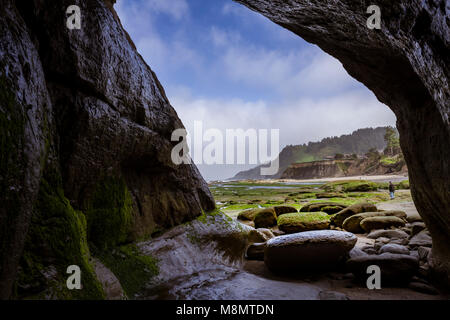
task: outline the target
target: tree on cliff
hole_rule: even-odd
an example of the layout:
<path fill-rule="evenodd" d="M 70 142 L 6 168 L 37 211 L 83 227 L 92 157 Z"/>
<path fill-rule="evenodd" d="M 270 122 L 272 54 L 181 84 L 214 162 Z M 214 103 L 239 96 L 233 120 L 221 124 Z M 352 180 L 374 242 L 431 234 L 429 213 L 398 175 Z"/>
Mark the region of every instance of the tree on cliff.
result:
<path fill-rule="evenodd" d="M 389 155 L 393 155 L 401 153 L 400 145 L 399 140 L 398 134 L 395 128 L 391 127 L 386 127 L 386 132 L 384 136 L 384 139 L 386 143 L 386 148 L 384 152 L 385 154 Z"/>

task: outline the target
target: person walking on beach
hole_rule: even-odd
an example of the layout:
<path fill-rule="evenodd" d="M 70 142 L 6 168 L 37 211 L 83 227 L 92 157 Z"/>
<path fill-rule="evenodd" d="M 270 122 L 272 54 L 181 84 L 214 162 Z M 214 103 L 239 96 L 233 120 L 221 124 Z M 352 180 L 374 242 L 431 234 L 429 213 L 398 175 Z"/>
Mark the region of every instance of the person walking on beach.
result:
<path fill-rule="evenodd" d="M 395 198 L 394 194 L 395 190 L 395 186 L 393 185 L 391 181 L 389 183 L 389 191 L 391 200 Z"/>

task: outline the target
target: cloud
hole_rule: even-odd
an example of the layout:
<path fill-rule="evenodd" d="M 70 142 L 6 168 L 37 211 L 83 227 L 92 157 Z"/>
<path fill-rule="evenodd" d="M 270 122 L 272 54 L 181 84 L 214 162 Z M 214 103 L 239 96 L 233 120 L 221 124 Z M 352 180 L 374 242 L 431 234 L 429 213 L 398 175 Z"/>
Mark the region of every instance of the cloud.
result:
<path fill-rule="evenodd" d="M 187 129 L 192 131 L 195 120 L 202 120 L 205 128 L 216 128 L 224 132 L 228 129 L 280 129 L 280 149 L 286 145 L 320 140 L 325 137 L 345 134 L 362 127 L 371 127 L 395 124 L 395 116 L 387 107 L 377 101 L 374 95 L 362 85 L 348 75 L 340 62 L 313 45 L 308 44 L 290 32 L 274 24 L 266 18 L 230 1 L 222 5 L 212 1 L 206 1 L 202 13 L 190 9 L 186 0 L 119 0 L 116 9 L 123 23 L 146 62 L 154 69 L 165 88 L 171 102 Z M 200 166 L 201 173 L 208 179 L 231 177 L 239 170 L 254 166 Z M 209 20 L 198 19 L 200 14 L 208 14 L 215 24 L 211 24 Z M 216 21 L 211 12 L 219 12 Z"/>
<path fill-rule="evenodd" d="M 237 44 L 242 40 L 242 38 L 239 32 L 231 31 L 224 30 L 215 26 L 212 26 L 210 32 L 210 37 L 215 47 L 223 47 L 228 45 Z"/>
<path fill-rule="evenodd" d="M 307 48 L 301 51 L 291 51 L 269 50 L 258 47 L 248 47 L 240 45 L 229 45 L 223 54 L 222 59 L 227 75 L 235 81 L 244 83 L 249 86 L 258 87 L 262 89 L 271 89 L 289 98 L 315 95 L 326 96 L 351 88 L 360 86 L 357 81 L 349 76 L 339 61 L 316 48 Z"/>
<path fill-rule="evenodd" d="M 139 16 L 153 14 L 164 14 L 176 20 L 180 20 L 181 19 L 189 16 L 189 8 L 188 3 L 184 0 L 145 0 L 143 1 L 119 0 L 115 7 L 120 17 L 122 17 L 122 13 L 131 9 L 135 13 L 134 17 L 139 19 Z"/>
<path fill-rule="evenodd" d="M 142 55 L 144 59 L 157 73 L 160 78 L 168 78 L 168 75 L 177 71 L 181 68 L 186 67 L 196 70 L 200 70 L 203 63 L 203 58 L 199 52 L 191 47 L 189 43 L 189 39 L 182 31 L 169 36 L 162 35 L 158 28 L 158 22 L 157 18 L 159 14 L 164 14 L 176 20 L 180 20 L 189 17 L 189 7 L 186 0 L 153 0 L 139 1 L 121 0 L 116 4 L 116 9 L 123 24 L 135 42 L 138 52 Z"/>
<path fill-rule="evenodd" d="M 204 130 L 211 128 L 219 129 L 225 137 L 225 129 L 280 129 L 280 151 L 285 145 L 306 143 L 310 141 L 317 141 L 326 137 L 343 135 L 364 127 L 373 127 L 389 125 L 395 125 L 395 116 L 387 107 L 379 102 L 371 92 L 361 89 L 347 92 L 331 97 L 313 99 L 309 98 L 303 98 L 275 105 L 262 100 L 250 101 L 239 99 L 226 100 L 192 96 L 188 88 L 179 88 L 175 91 L 175 96 L 168 97 L 189 132 L 193 132 L 194 121 L 202 121 Z M 200 169 L 207 179 L 229 178 L 238 171 L 254 167 L 254 165 L 240 166 L 210 165 L 212 166 L 201 165 Z"/>

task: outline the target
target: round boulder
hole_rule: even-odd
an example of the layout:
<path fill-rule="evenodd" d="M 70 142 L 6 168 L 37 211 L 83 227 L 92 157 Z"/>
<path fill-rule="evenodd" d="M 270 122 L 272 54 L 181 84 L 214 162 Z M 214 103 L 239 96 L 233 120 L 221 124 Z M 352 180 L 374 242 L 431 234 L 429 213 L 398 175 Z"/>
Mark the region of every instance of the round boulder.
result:
<path fill-rule="evenodd" d="M 369 212 L 365 212 L 354 215 L 351 216 L 344 220 L 342 227 L 347 231 L 355 233 L 364 233 L 364 229 L 360 226 L 360 223 L 363 219 L 371 217 L 382 216 L 394 216 L 402 219 L 406 218 L 406 213 L 403 211 L 397 211 L 392 210 L 392 211 Z"/>
<path fill-rule="evenodd" d="M 419 261 L 415 256 L 400 254 L 384 253 L 380 255 L 375 255 L 359 256 L 348 260 L 346 264 L 348 270 L 354 274 L 356 278 L 362 281 L 366 282 L 368 277 L 367 268 L 372 265 L 375 265 L 379 267 L 381 272 L 381 285 L 383 286 L 389 284 L 404 284 L 408 283 L 419 267 Z"/>
<path fill-rule="evenodd" d="M 393 239 L 405 239 L 409 237 L 409 236 L 405 231 L 399 230 L 372 230 L 367 236 L 367 238 L 372 239 L 376 239 L 382 237 Z"/>
<path fill-rule="evenodd" d="M 273 208 L 264 208 L 266 209 L 261 209 L 256 215 L 254 219 L 255 227 L 256 229 L 261 228 L 269 228 L 275 226 L 277 223 L 277 218 L 275 212 Z"/>
<path fill-rule="evenodd" d="M 425 247 L 431 247 L 432 245 L 432 239 L 428 231 L 426 230 L 424 230 L 420 232 L 412 237 L 411 238 L 409 241 L 409 246 L 413 248 L 422 246 Z"/>
<path fill-rule="evenodd" d="M 322 207 L 320 211 L 324 212 L 330 215 L 334 214 L 344 209 L 343 207 L 337 206 L 333 206 L 329 205 L 331 206 L 326 206 Z"/>
<path fill-rule="evenodd" d="M 248 239 L 249 243 L 253 243 L 264 242 L 274 237 L 276 237 L 270 229 L 262 228 L 258 228 L 260 229 L 254 229 L 250 230 L 248 237 Z"/>
<path fill-rule="evenodd" d="M 342 227 L 344 220 L 351 216 L 364 212 L 376 212 L 378 211 L 375 205 L 368 203 L 357 203 L 346 208 L 337 213 L 336 215 L 332 217 L 332 221 L 336 226 L 341 227 Z"/>
<path fill-rule="evenodd" d="M 369 232 L 372 230 L 377 229 L 381 229 L 393 227 L 402 227 L 405 225 L 405 221 L 402 219 L 397 217 L 391 216 L 376 216 L 374 217 L 370 217 L 363 219 L 360 223 L 360 225 L 364 231 Z"/>
<path fill-rule="evenodd" d="M 299 211 L 294 207 L 290 206 L 276 206 L 272 208 L 274 209 L 277 216 L 279 216 L 283 214 L 297 212 Z"/>
<path fill-rule="evenodd" d="M 348 207 L 345 205 L 340 203 L 330 202 L 313 202 L 305 205 L 300 209 L 300 212 L 308 212 L 323 211 L 322 208 L 329 206 L 338 207 L 341 209 L 336 212 L 338 212 Z"/>
<path fill-rule="evenodd" d="M 381 247 L 379 251 L 381 253 L 379 254 L 385 253 L 404 254 L 409 255 L 409 251 L 408 248 L 402 245 L 390 243 L 388 243 Z"/>
<path fill-rule="evenodd" d="M 328 192 L 324 192 L 322 193 L 317 193 L 316 196 L 317 199 L 326 198 L 343 198 L 348 197 L 343 193 Z"/>
<path fill-rule="evenodd" d="M 330 224 L 330 216 L 323 212 L 307 212 L 305 213 L 292 213 L 281 215 L 278 219 L 278 228 L 282 231 L 286 233 L 293 233 L 314 230 L 319 230 L 328 229 Z"/>
<path fill-rule="evenodd" d="M 239 213 L 237 218 L 238 220 L 249 221 L 253 221 L 257 213 L 263 209 L 257 208 L 253 208 L 251 209 L 247 209 Z"/>
<path fill-rule="evenodd" d="M 310 231 L 280 236 L 269 240 L 266 244 L 264 256 L 264 261 L 268 268 L 274 271 L 291 270 L 308 270 L 329 269 L 336 265 L 353 248 L 357 241 L 356 236 L 351 233 L 341 231 L 327 230 L 320 230 L 318 231 Z"/>

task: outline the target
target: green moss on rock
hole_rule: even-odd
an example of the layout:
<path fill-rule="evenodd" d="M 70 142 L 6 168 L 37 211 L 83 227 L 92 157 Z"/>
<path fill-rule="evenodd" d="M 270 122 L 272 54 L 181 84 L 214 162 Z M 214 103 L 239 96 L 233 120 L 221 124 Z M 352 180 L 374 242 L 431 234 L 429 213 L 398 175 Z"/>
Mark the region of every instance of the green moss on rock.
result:
<path fill-rule="evenodd" d="M 155 276 L 159 273 L 158 263 L 157 259 L 147 255 L 142 254 L 139 249 L 135 244 L 127 244 L 102 253 L 99 257 L 103 264 L 109 268 L 119 280 L 124 291 L 129 298 L 133 298 L 144 289 L 146 284 Z"/>
<path fill-rule="evenodd" d="M 287 233 L 293 233 L 313 230 L 317 230 L 328 229 L 330 224 L 330 217 L 327 213 L 323 212 L 300 212 L 298 213 L 291 213 L 282 215 L 279 217 L 277 222 L 279 229 Z"/>
<path fill-rule="evenodd" d="M 376 191 L 378 188 L 378 184 L 374 182 L 369 181 L 351 180 L 344 181 L 340 181 L 332 182 L 326 184 L 322 187 L 325 191 L 330 192 L 355 192 Z"/>
<path fill-rule="evenodd" d="M 95 190 L 88 204 L 86 212 L 87 221 L 88 241 L 94 244 L 96 249 L 100 251 L 123 244 L 129 240 L 133 217 L 133 206 L 132 208 L 133 201 L 125 183 L 122 179 L 111 177 L 106 177 L 96 184 Z"/>
<path fill-rule="evenodd" d="M 16 283 L 16 294 L 18 298 L 85 299 L 104 299 L 104 293 L 100 283 L 95 276 L 94 270 L 89 261 L 90 254 L 86 236 L 86 219 L 82 212 L 74 210 L 65 196 L 61 186 L 59 175 L 55 173 L 51 174 L 47 173 L 41 182 L 39 192 L 19 271 L 18 279 Z M 82 290 L 70 290 L 66 287 L 67 269 L 71 265 L 79 265 L 81 272 L 81 278 Z"/>
<path fill-rule="evenodd" d="M 272 208 L 264 208 L 266 209 L 261 209 L 256 215 L 254 219 L 255 226 L 256 230 L 258 228 L 269 228 L 275 226 L 277 223 L 277 216 L 274 209 Z"/>

